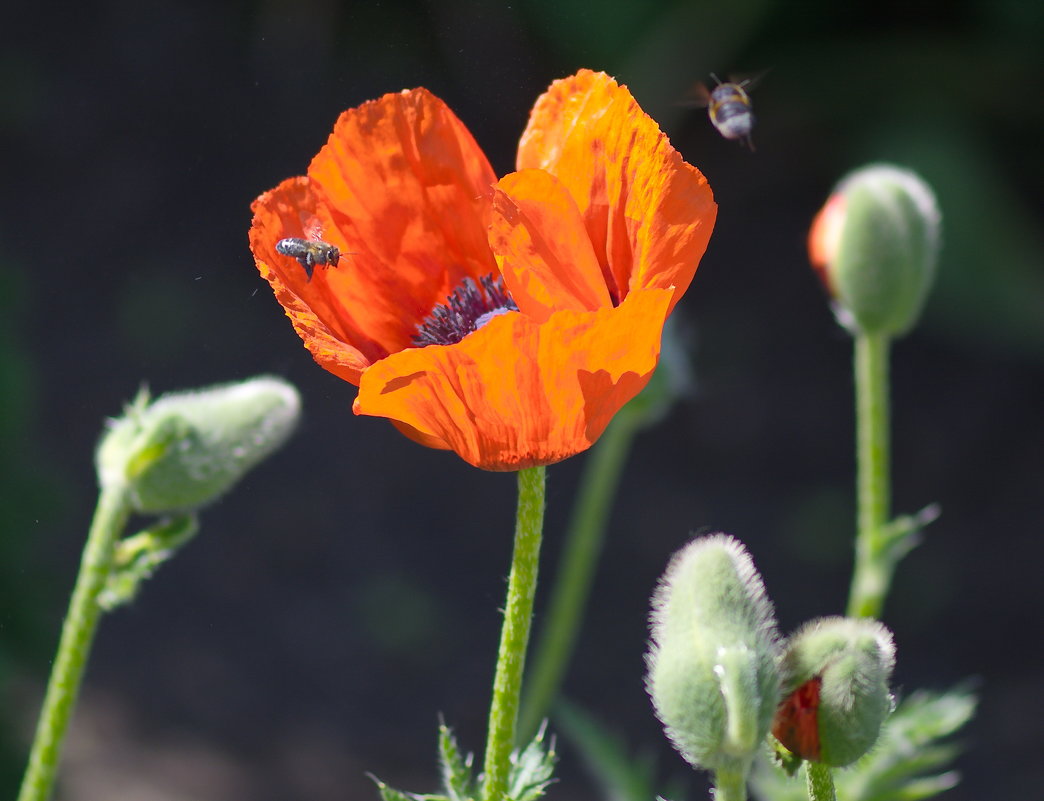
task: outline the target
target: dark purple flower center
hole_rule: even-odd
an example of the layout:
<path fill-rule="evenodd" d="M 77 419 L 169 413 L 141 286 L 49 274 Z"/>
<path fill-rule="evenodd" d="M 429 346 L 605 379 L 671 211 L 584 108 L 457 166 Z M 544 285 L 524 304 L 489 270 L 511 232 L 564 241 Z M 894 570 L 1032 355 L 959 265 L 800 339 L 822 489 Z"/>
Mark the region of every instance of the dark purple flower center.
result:
<path fill-rule="evenodd" d="M 418 332 L 413 338 L 414 344 L 418 346 L 455 344 L 496 316 L 511 311 L 519 311 L 517 306 L 505 288 L 501 276 L 486 275 L 480 278 L 478 283 L 470 277 L 466 277 L 447 299 L 446 303 L 437 305 L 418 327 Z"/>

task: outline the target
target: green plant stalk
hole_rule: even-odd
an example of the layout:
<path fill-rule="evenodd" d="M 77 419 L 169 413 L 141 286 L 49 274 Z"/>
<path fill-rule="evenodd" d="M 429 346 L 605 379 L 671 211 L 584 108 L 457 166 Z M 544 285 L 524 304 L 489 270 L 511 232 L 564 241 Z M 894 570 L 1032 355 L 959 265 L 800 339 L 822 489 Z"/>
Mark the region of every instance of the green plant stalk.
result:
<path fill-rule="evenodd" d="M 527 742 L 535 735 L 555 699 L 574 650 L 578 631 L 603 545 L 607 519 L 612 507 L 612 497 L 618 485 L 634 438 L 641 426 L 640 416 L 628 406 L 624 406 L 607 428 L 592 450 L 585 466 L 550 598 L 546 615 L 527 677 L 518 726 L 519 744 Z"/>
<path fill-rule="evenodd" d="M 714 772 L 713 783 L 714 787 L 712 798 L 716 801 L 746 801 L 747 797 L 746 786 L 746 775 L 744 771 L 720 770 Z"/>
<path fill-rule="evenodd" d="M 545 466 L 522 469 L 518 474 L 518 501 L 514 547 L 493 689 L 487 736 L 484 767 L 485 778 L 482 789 L 482 801 L 502 801 L 506 797 L 517 723 L 524 666 L 531 624 L 538 569 L 545 503 Z"/>
<path fill-rule="evenodd" d="M 815 762 L 806 762 L 806 769 L 807 787 L 810 801 L 836 801 L 836 795 L 831 768 L 821 763 Z"/>
<path fill-rule="evenodd" d="M 855 339 L 855 372 L 857 451 L 857 521 L 856 558 L 847 611 L 853 617 L 879 617 L 890 585 L 895 565 L 895 558 L 889 547 L 885 531 L 890 512 L 890 423 L 889 400 L 889 355 L 890 339 L 887 335 L 859 333 Z"/>
<path fill-rule="evenodd" d="M 97 599 L 112 568 L 115 544 L 130 515 L 130 509 L 124 491 L 120 488 L 102 488 L 82 557 L 80 569 L 70 601 L 25 774 L 17 801 L 46 801 L 52 793 L 63 743 L 75 704 L 101 612 Z"/>

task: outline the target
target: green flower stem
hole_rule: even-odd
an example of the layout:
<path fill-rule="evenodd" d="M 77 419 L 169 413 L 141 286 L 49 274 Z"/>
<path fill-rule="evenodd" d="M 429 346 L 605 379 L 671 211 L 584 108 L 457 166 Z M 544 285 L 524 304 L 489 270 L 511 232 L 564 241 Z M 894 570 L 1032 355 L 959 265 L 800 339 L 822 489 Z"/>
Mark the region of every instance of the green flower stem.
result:
<path fill-rule="evenodd" d="M 130 510 L 123 487 L 102 489 L 84 550 L 79 573 L 70 601 L 30 756 L 28 765 L 17 801 L 46 801 L 52 793 L 63 743 L 75 704 L 101 611 L 97 601 L 111 570 L 116 542 L 130 515 Z"/>
<path fill-rule="evenodd" d="M 519 743 L 525 743 L 535 735 L 557 694 L 574 649 L 578 630 L 603 544 L 607 519 L 612 506 L 612 501 L 635 436 L 641 426 L 641 416 L 625 405 L 610 424 L 592 450 L 586 463 L 551 595 L 546 616 L 527 678 L 518 727 Z"/>
<path fill-rule="evenodd" d="M 734 771 L 720 770 L 715 772 L 713 781 L 714 789 L 712 796 L 715 801 L 746 801 L 747 797 L 746 786 L 746 776 L 744 771 Z"/>
<path fill-rule="evenodd" d="M 879 617 L 888 591 L 895 565 L 895 556 L 889 548 L 886 533 L 890 503 L 889 347 L 891 342 L 887 335 L 861 333 L 855 337 L 855 389 L 856 393 L 858 524 L 856 547 L 856 559 L 847 612 L 850 617 Z"/>
<path fill-rule="evenodd" d="M 510 758 L 514 745 L 522 680 L 536 588 L 545 503 L 545 466 L 520 470 L 518 474 L 518 488 L 519 492 L 514 547 L 490 711 L 484 766 L 485 778 L 482 795 L 483 801 L 503 801 L 506 796 L 511 765 Z"/>
<path fill-rule="evenodd" d="M 831 767 L 814 761 L 806 763 L 808 793 L 810 801 L 836 801 L 836 796 Z"/>

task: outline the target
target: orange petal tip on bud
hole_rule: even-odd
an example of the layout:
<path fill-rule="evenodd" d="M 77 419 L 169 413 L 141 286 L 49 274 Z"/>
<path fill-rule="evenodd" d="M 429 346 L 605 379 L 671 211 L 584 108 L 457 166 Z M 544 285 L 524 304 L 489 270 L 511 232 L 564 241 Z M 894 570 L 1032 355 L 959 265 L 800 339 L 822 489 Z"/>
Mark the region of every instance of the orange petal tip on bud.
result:
<path fill-rule="evenodd" d="M 810 230 L 808 243 L 810 262 L 819 275 L 829 293 L 835 295 L 831 284 L 828 266 L 832 254 L 837 253 L 844 222 L 845 198 L 843 194 L 833 194 L 814 219 Z"/>
<path fill-rule="evenodd" d="M 809 260 L 821 276 L 834 303 L 839 323 L 854 332 L 895 336 L 905 333 L 917 322 L 935 275 L 940 235 L 940 215 L 933 191 L 916 173 L 883 163 L 862 168 L 843 178 L 814 220 L 809 235 Z"/>

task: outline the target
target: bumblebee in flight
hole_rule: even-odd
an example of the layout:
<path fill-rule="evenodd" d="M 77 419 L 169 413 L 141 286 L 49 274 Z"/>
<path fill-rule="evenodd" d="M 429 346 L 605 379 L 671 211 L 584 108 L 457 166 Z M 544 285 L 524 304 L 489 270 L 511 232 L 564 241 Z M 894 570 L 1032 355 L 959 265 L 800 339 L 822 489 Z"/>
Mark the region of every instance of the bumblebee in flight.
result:
<path fill-rule="evenodd" d="M 723 137 L 730 140 L 740 140 L 753 151 L 754 147 L 751 137 L 751 132 L 755 121 L 749 91 L 765 73 L 744 80 L 723 82 L 715 74 L 710 73 L 716 84 L 715 89 L 709 90 L 702 82 L 694 88 L 698 99 L 685 104 L 707 107 L 710 121 Z"/>
<path fill-rule="evenodd" d="M 710 92 L 708 111 L 711 122 L 724 138 L 732 140 L 740 139 L 753 151 L 751 132 L 755 119 L 751 106 L 751 101 L 746 87 L 752 83 L 749 79 L 739 82 L 722 82 L 713 74 L 712 76 L 718 85 Z"/>
<path fill-rule="evenodd" d="M 276 251 L 280 254 L 294 258 L 299 262 L 305 271 L 309 282 L 312 277 L 314 269 L 317 265 L 330 265 L 336 267 L 341 254 L 338 247 L 322 241 L 292 237 L 279 240 L 275 246 Z"/>

